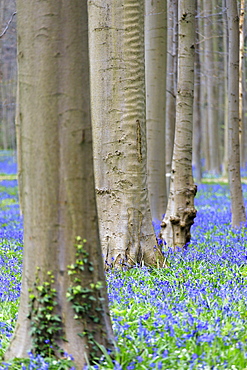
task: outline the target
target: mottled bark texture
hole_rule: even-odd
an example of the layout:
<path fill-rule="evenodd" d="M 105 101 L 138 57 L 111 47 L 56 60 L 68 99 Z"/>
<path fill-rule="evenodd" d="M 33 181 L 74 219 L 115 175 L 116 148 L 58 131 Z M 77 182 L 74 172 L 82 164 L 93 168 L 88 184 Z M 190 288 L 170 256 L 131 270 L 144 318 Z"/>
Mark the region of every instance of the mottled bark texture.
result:
<path fill-rule="evenodd" d="M 147 166 L 145 100 L 144 41 L 144 0 L 119 0 L 113 1 L 89 0 L 89 19 L 90 63 L 92 116 L 94 147 L 95 179 L 96 183 L 97 203 L 100 221 L 100 232 L 105 268 L 126 268 L 141 263 L 155 265 L 160 255 L 160 251 L 156 247 L 156 241 L 153 229 L 147 191 Z"/>
<path fill-rule="evenodd" d="M 166 70 L 167 48 L 167 9 L 166 0 L 153 0 L 155 1 L 145 0 L 145 53 L 146 91 L 147 145 L 147 170 L 148 188 L 152 219 L 161 220 L 165 212 L 167 204 L 166 177 L 165 157 L 166 153 L 165 121 L 166 115 Z"/>
<path fill-rule="evenodd" d="M 82 368 L 92 353 L 92 340 L 109 347 L 113 337 L 109 314 L 101 250 L 99 241 L 94 183 L 89 95 L 89 76 L 87 22 L 87 10 L 85 2 L 60 0 L 55 1 L 19 0 L 17 4 L 18 22 L 19 103 L 18 118 L 19 122 L 21 163 L 21 187 L 24 222 L 24 259 L 21 298 L 16 328 L 10 345 L 4 358 L 27 357 L 27 351 L 33 348 L 30 330 L 34 319 L 29 307 L 30 299 L 28 288 L 34 291 L 38 266 L 39 270 L 39 286 L 45 286 L 49 270 L 55 276 L 52 286 L 56 291 L 56 304 L 54 313 L 61 317 L 61 328 L 51 338 L 61 349 L 74 357 L 78 368 Z M 85 262 L 85 269 L 76 275 L 82 290 L 89 291 L 94 301 L 90 303 L 87 296 L 76 296 L 89 310 L 85 313 L 79 313 L 79 319 L 75 319 L 75 312 L 66 295 L 72 283 L 72 277 L 68 273 L 68 265 L 78 265 L 75 243 L 77 235 L 87 240 L 84 248 L 92 268 Z M 42 303 L 36 298 L 37 307 L 42 307 Z M 99 290 L 92 288 L 97 284 L 103 288 Z"/>
<path fill-rule="evenodd" d="M 229 34 L 229 50 L 228 79 L 229 83 L 228 90 L 228 108 L 229 110 L 228 115 L 229 119 L 228 124 L 228 147 L 229 145 L 228 154 L 228 163 L 229 179 L 231 198 L 232 224 L 233 227 L 239 227 L 242 223 L 246 222 L 246 217 L 241 183 L 240 170 L 240 159 L 239 136 L 239 18 L 238 13 L 237 0 L 228 0 L 227 3 L 228 28 Z"/>
<path fill-rule="evenodd" d="M 188 0 L 180 0 L 178 7 L 179 11 L 178 16 L 179 24 L 178 35 L 179 33 L 178 46 L 178 78 L 176 106 L 176 124 L 174 148 L 171 176 L 171 181 L 170 194 L 168 202 L 167 212 L 161 225 L 161 237 L 165 242 L 167 247 L 182 248 L 190 241 L 190 229 L 197 212 L 194 207 L 194 197 L 196 193 L 196 187 L 193 182 L 192 171 L 192 138 L 193 116 L 194 67 L 195 31 L 195 3 Z"/>

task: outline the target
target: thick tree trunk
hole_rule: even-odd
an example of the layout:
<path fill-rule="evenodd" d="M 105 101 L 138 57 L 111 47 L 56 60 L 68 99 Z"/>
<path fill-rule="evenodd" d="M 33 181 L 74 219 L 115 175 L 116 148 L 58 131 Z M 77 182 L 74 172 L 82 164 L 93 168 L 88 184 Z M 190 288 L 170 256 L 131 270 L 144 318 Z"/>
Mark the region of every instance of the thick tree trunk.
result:
<path fill-rule="evenodd" d="M 157 0 L 150 2 L 150 0 L 146 0 L 145 5 L 145 39 L 146 83 L 146 101 L 147 135 L 147 175 L 149 196 L 152 218 L 157 220 L 161 220 L 165 212 L 167 204 L 166 177 L 166 167 L 165 163 L 166 145 L 165 129 L 166 95 L 166 69 L 167 47 L 167 9 L 166 0 L 161 1 Z"/>
<path fill-rule="evenodd" d="M 245 209 L 244 204 L 241 184 L 240 169 L 240 159 L 239 136 L 239 20 L 237 4 L 237 0 L 228 0 L 227 3 L 228 25 L 229 35 L 229 73 L 228 71 L 229 79 L 228 95 L 229 107 L 229 120 L 228 125 L 229 133 L 228 137 L 229 153 L 228 161 L 229 169 L 229 180 L 231 196 L 232 226 L 237 227 L 246 221 Z"/>
<path fill-rule="evenodd" d="M 42 2 L 35 0 L 19 0 L 17 8 L 18 16 L 18 33 L 19 45 L 18 50 L 19 72 L 19 111 L 22 176 L 21 188 L 23 203 L 24 225 L 24 259 L 21 300 L 15 333 L 4 358 L 25 357 L 30 349 L 37 353 L 45 349 L 42 340 L 49 339 L 54 352 L 58 355 L 57 346 L 74 357 L 78 368 L 82 368 L 96 350 L 94 346 L 94 341 L 108 346 L 113 338 L 109 315 L 103 265 L 98 233 L 97 216 L 95 199 L 90 118 L 88 46 L 87 41 L 87 12 L 86 3 L 78 0 L 69 3 L 65 0 Z M 55 316 L 61 320 L 57 326 L 46 317 L 37 318 L 37 311 L 46 307 L 40 291 L 50 286 L 55 289 L 55 298 L 56 304 L 51 312 L 51 321 Z M 77 235 L 88 240 L 85 244 L 77 242 L 81 247 L 75 245 Z M 52 334 L 42 328 L 42 325 L 54 330 Z M 79 312 L 75 312 L 73 304 L 81 307 Z M 38 330 L 43 330 L 41 336 Z"/>
<path fill-rule="evenodd" d="M 148 196 L 146 175 L 147 171 L 145 99 L 144 42 L 144 1 L 130 0 L 117 0 L 113 2 L 109 0 L 89 0 L 90 52 L 90 69 L 92 92 L 92 115 L 94 146 L 95 174 L 97 201 L 100 223 L 100 233 L 106 269 L 113 267 L 118 268 L 127 268 L 138 263 L 155 265 L 160 252 L 155 246 L 156 241 L 152 225 Z"/>
<path fill-rule="evenodd" d="M 177 93 L 176 116 L 176 124 L 174 148 L 172 167 L 171 185 L 167 211 L 161 226 L 161 236 L 165 241 L 167 246 L 175 248 L 177 247 L 182 248 L 190 241 L 190 229 L 197 212 L 194 207 L 194 197 L 196 193 L 196 187 L 193 182 L 192 169 L 192 138 L 193 116 L 194 69 L 195 30 L 195 3 L 188 0 L 179 0 L 179 13 L 178 17 L 179 21 L 178 58 L 178 80 Z"/>

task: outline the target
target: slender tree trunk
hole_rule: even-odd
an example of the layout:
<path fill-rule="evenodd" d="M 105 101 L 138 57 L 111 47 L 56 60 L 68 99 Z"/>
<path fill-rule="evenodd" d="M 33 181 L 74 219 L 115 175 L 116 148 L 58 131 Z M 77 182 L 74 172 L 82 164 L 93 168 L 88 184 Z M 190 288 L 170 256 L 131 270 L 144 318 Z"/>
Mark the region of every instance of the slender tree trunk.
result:
<path fill-rule="evenodd" d="M 1 72 L 0 90 L 1 112 L 1 126 L 2 146 L 4 150 L 8 150 L 8 138 L 7 117 L 7 102 L 8 98 L 7 93 L 7 69 L 6 62 L 4 56 L 4 50 L 6 49 L 4 40 L 1 40 L 0 54 Z M 3 23 L 5 11 L 5 3 L 3 0 L 1 4 L 0 15 L 0 25 L 4 24 Z"/>
<path fill-rule="evenodd" d="M 244 167 L 245 163 L 245 157 L 244 148 L 245 150 L 244 140 L 245 132 L 244 117 L 243 113 L 244 109 L 243 88 L 243 72 L 244 50 L 244 11 L 245 1 L 241 0 L 240 4 L 239 21 L 239 76 L 239 114 L 240 136 L 240 161 L 241 167 Z"/>
<path fill-rule="evenodd" d="M 224 57 L 223 61 L 224 65 L 224 116 L 224 145 L 223 166 L 223 174 L 224 176 L 228 176 L 228 149 L 229 151 L 228 144 L 228 132 L 229 134 L 228 125 L 228 110 L 229 112 L 228 103 L 228 65 L 229 45 L 228 24 L 227 15 L 224 11 L 223 16 L 223 45 Z M 226 1 L 228 0 L 223 0 L 222 3 L 222 7 L 226 9 Z"/>
<path fill-rule="evenodd" d="M 167 204 L 166 177 L 166 167 L 165 163 L 166 145 L 165 129 L 166 95 L 166 70 L 167 48 L 167 9 L 166 0 L 161 1 L 157 0 L 152 1 L 146 0 L 145 5 L 145 45 L 146 77 L 146 111 L 147 133 L 147 175 L 149 196 L 152 218 L 160 221 L 165 212 Z"/>
<path fill-rule="evenodd" d="M 22 156 L 21 149 L 22 151 L 21 132 L 20 109 L 19 100 L 19 87 L 20 83 L 18 83 L 17 86 L 17 92 L 16 97 L 17 95 L 16 104 L 15 127 L 16 129 L 16 138 L 17 158 L 17 168 L 18 188 L 18 193 L 19 203 L 20 215 L 23 215 L 23 198 L 22 194 L 23 184 L 22 174 L 24 173 L 22 171 L 23 167 L 22 160 Z"/>
<path fill-rule="evenodd" d="M 78 0 L 69 3 L 65 0 L 42 2 L 38 0 L 19 0 L 17 5 L 18 21 L 19 101 L 20 136 L 22 171 L 21 191 L 23 200 L 24 228 L 24 260 L 21 298 L 16 329 L 4 358 L 27 357 L 27 351 L 31 349 L 36 353 L 45 351 L 44 339 L 49 339 L 48 351 L 53 351 L 59 356 L 57 346 L 74 357 L 79 369 L 86 365 L 86 357 L 90 359 L 93 353 L 97 353 L 93 341 L 109 346 L 113 338 L 109 314 L 102 257 L 99 240 L 94 185 L 91 127 L 90 123 L 88 46 L 87 41 L 87 4 Z M 42 292 L 50 286 L 55 290 L 46 295 L 46 299 L 50 299 L 50 294 L 56 292 L 51 303 L 52 311 L 48 311 L 50 317 L 42 316 L 42 310 L 47 308 Z M 86 239 L 85 243 L 77 241 L 77 247 L 74 246 L 78 235 Z M 81 307 L 77 313 L 72 306 Z M 59 325 L 54 323 L 55 318 L 59 319 Z"/>
<path fill-rule="evenodd" d="M 197 35 L 196 39 L 195 54 L 195 63 L 194 86 L 194 95 L 193 118 L 193 148 L 192 152 L 194 167 L 195 178 L 198 183 L 200 183 L 202 178 L 201 157 L 202 128 L 201 125 L 201 76 L 200 55 L 199 36 L 198 21 L 197 17 L 196 23 Z M 197 14 L 199 14 L 199 6 L 198 8 Z"/>
<path fill-rule="evenodd" d="M 246 120 L 247 112 L 247 106 L 246 101 L 247 97 L 246 78 L 246 68 L 247 66 L 245 58 L 244 57 L 243 66 L 243 81 L 242 79 L 243 85 L 242 84 L 243 90 L 242 89 L 243 96 L 243 111 L 242 134 L 243 147 L 242 150 L 242 159 L 243 157 L 242 164 L 243 168 L 246 169 L 247 163 L 247 118 Z"/>
<path fill-rule="evenodd" d="M 229 157 L 228 161 L 229 165 L 229 180 L 231 196 L 232 220 L 232 227 L 239 227 L 242 223 L 246 222 L 246 217 L 241 184 L 240 169 L 239 131 L 239 20 L 237 4 L 237 0 L 227 0 L 228 27 L 229 33 L 229 85 L 228 89 L 229 111 L 229 120 L 228 124 L 229 132 Z"/>
<path fill-rule="evenodd" d="M 7 103 L 6 88 L 6 84 L 2 83 L 1 86 L 1 90 L 0 94 L 2 101 L 1 99 L 2 105 L 2 129 L 1 131 L 2 135 L 3 149 L 6 150 L 8 149 L 8 145 L 7 122 Z"/>
<path fill-rule="evenodd" d="M 177 64 L 178 24 L 178 4 L 177 0 L 168 0 L 167 32 L 167 69 L 166 90 L 167 88 L 166 97 L 166 168 L 167 190 L 167 194 L 169 194 L 170 186 L 171 170 L 173 150 L 174 146 L 176 107 L 176 97 L 177 75 Z"/>
<path fill-rule="evenodd" d="M 213 101 L 214 123 L 215 128 L 214 132 L 216 147 L 216 156 L 217 154 L 216 160 L 218 168 L 218 175 L 221 173 L 222 155 L 220 136 L 220 118 L 219 95 L 220 85 L 222 80 L 218 66 L 219 66 L 220 60 L 219 55 L 220 57 L 219 49 L 220 51 L 220 46 L 219 42 L 220 38 L 218 30 L 220 22 L 218 14 L 218 6 L 219 0 L 212 0 L 213 9 L 212 7 L 213 14 L 212 19 L 212 25 L 213 39 L 212 37 L 213 45 L 213 80 L 214 78 L 213 87 Z"/>
<path fill-rule="evenodd" d="M 208 114 L 207 91 L 207 77 L 206 79 L 207 73 L 205 63 L 205 40 L 204 33 L 205 13 L 203 5 L 203 2 L 201 2 L 200 7 L 200 13 L 198 14 L 200 21 L 198 21 L 198 29 L 200 37 L 200 74 L 201 72 L 200 78 L 201 112 L 201 116 L 202 138 L 202 156 L 204 159 L 204 170 L 209 172 L 210 168 L 209 147 L 208 123 Z"/>
<path fill-rule="evenodd" d="M 204 0 L 204 12 L 205 18 L 204 22 L 205 48 L 205 65 L 206 73 L 207 95 L 207 106 L 208 112 L 207 119 L 208 123 L 209 145 L 210 171 L 212 174 L 217 175 L 220 173 L 219 149 L 218 132 L 218 123 L 216 119 L 215 108 L 215 87 L 214 89 L 215 82 L 214 71 L 213 34 L 213 22 L 212 11 L 213 13 L 212 5 L 212 1 Z"/>
<path fill-rule="evenodd" d="M 197 212 L 194 207 L 194 197 L 196 193 L 196 187 L 193 182 L 192 169 L 192 138 L 193 116 L 194 69 L 195 30 L 195 2 L 188 0 L 180 0 L 178 4 L 179 13 L 178 16 L 179 21 L 178 58 L 178 78 L 176 112 L 176 124 L 174 148 L 172 167 L 171 185 L 167 211 L 161 226 L 161 235 L 167 246 L 183 248 L 190 240 L 190 229 Z"/>
<path fill-rule="evenodd" d="M 3 122 L 4 118 L 3 111 L 3 48 L 1 44 L 0 51 L 0 117 L 1 131 L 0 144 L 2 148 L 4 144 L 3 135 Z M 0 31 L 2 28 L 3 23 L 4 5 L 4 0 L 0 0 Z"/>
<path fill-rule="evenodd" d="M 1 115 L 0 117 L 1 121 L 1 134 L 2 148 L 6 151 L 8 146 L 7 143 L 7 120 L 6 99 L 6 89 L 5 72 L 6 68 L 4 65 L 4 39 L 1 40 L 0 53 L 0 69 L 1 67 L 0 74 L 0 93 Z M 4 24 L 5 4 L 5 0 L 1 0 L 0 3 L 0 33 L 2 33 L 2 31 Z"/>
<path fill-rule="evenodd" d="M 144 0 L 117 0 L 113 2 L 109 0 L 89 0 L 90 69 L 92 93 L 92 115 L 94 146 L 95 174 L 97 201 L 100 223 L 100 233 L 105 264 L 105 268 L 127 268 L 138 263 L 155 265 L 158 257 L 161 252 L 155 247 L 156 241 L 152 225 L 151 215 L 148 198 L 147 183 L 146 121 L 145 92 L 144 49 Z"/>
<path fill-rule="evenodd" d="M 16 37 L 15 26 L 16 22 L 15 11 L 15 1 L 11 0 L 6 1 L 2 0 L 0 4 L 0 35 L 1 33 L 0 64 L 1 73 L 0 80 L 0 94 L 1 110 L 2 116 L 0 120 L 1 124 L 1 138 L 2 144 L 0 144 L 4 150 L 15 148 L 14 116 L 15 116 L 16 74 Z"/>

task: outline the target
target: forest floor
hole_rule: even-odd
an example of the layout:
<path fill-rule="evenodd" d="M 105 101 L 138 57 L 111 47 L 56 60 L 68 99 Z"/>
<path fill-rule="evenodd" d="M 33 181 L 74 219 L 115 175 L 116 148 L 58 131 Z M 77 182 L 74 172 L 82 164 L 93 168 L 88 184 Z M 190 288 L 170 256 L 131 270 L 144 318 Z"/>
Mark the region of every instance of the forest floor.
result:
<path fill-rule="evenodd" d="M 6 180 L 17 180 L 17 175 L 1 175 L 0 173 L 0 182 Z"/>
<path fill-rule="evenodd" d="M 229 182 L 227 177 L 221 177 L 217 178 L 203 178 L 202 181 L 203 184 L 228 184 L 228 182 Z M 243 177 L 242 176 L 241 181 L 243 184 L 247 184 L 247 177 Z"/>
<path fill-rule="evenodd" d="M 116 350 L 111 354 L 104 349 L 101 359 L 95 359 L 95 363 L 85 368 L 107 370 L 146 370 L 150 369 L 165 370 L 247 370 L 247 228 L 231 229 L 230 194 L 228 185 L 208 178 L 209 183 L 199 184 L 195 204 L 198 211 L 192 230 L 192 240 L 187 250 L 182 253 L 164 252 L 170 268 L 161 269 L 136 267 L 126 272 L 114 271 L 106 273 L 111 317 L 116 340 Z M 69 355 L 64 359 L 44 358 L 30 354 L 28 359 L 18 359 L 8 364 L 1 360 L 12 336 L 17 317 L 21 283 L 23 243 L 23 227 L 19 212 L 17 179 L 6 178 L 0 182 L 0 370 L 76 370 Z M 16 166 L 11 158 L 2 160 L 0 156 L 0 174 L 15 175 Z M 243 192 L 247 209 L 247 185 L 243 182 Z M 158 224 L 154 226 L 157 233 L 159 228 Z"/>

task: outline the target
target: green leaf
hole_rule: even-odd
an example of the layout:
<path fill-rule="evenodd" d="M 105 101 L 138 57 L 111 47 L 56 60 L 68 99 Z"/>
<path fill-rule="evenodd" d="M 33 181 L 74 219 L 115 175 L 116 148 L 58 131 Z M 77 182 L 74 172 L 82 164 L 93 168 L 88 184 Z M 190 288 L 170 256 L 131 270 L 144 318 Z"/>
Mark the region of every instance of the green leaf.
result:
<path fill-rule="evenodd" d="M 43 292 L 44 288 L 42 285 L 40 285 L 36 287 L 37 290 L 41 292 Z"/>

